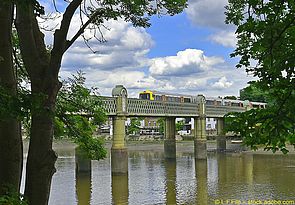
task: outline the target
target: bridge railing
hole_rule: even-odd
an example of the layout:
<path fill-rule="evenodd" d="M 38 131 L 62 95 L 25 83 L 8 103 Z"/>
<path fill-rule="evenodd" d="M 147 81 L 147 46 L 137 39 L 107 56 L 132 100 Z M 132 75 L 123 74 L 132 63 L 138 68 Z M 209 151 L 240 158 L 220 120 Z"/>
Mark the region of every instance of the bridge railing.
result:
<path fill-rule="evenodd" d="M 184 103 L 174 102 L 152 101 L 133 98 L 130 98 L 127 100 L 128 104 L 127 111 L 129 116 L 169 116 L 182 117 L 197 116 L 198 114 L 198 105 L 194 103 Z"/>
<path fill-rule="evenodd" d="M 220 106 L 210 105 L 206 105 L 206 116 L 209 117 L 216 117 L 216 118 L 220 117 L 224 117 L 225 114 L 232 112 L 242 112 L 246 111 L 246 108 L 244 107 L 227 106 Z"/>
<path fill-rule="evenodd" d="M 199 112 L 198 104 L 194 103 L 165 102 L 161 101 L 155 101 L 145 100 L 133 98 L 127 98 L 127 116 L 147 116 L 160 117 L 164 116 L 185 117 L 197 117 Z M 224 106 L 206 105 L 206 117 L 222 117 L 226 114 L 230 112 L 245 112 L 245 107 Z M 102 97 L 103 106 L 108 116 L 113 116 L 117 114 L 116 98 L 112 97 Z"/>
<path fill-rule="evenodd" d="M 112 97 L 104 97 L 103 95 L 102 99 L 102 103 L 104 108 L 107 115 L 116 115 L 117 111 L 116 104 L 116 98 Z"/>

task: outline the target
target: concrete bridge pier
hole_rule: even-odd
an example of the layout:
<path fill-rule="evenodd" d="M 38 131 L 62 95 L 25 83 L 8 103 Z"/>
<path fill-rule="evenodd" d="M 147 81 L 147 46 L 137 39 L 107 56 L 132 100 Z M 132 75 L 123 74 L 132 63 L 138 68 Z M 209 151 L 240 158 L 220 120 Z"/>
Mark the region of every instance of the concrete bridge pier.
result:
<path fill-rule="evenodd" d="M 75 149 L 75 160 L 76 168 L 76 172 L 79 173 L 91 172 L 91 159 L 89 159 L 86 152 L 79 147 L 78 147 L 76 148 Z"/>
<path fill-rule="evenodd" d="M 164 148 L 164 154 L 165 158 L 170 159 L 175 159 L 176 157 L 176 148 L 175 131 L 175 117 L 167 117 L 165 120 L 165 131 Z"/>
<path fill-rule="evenodd" d="M 197 117 L 199 118 L 195 118 L 194 123 L 195 121 L 195 130 L 194 148 L 195 158 L 198 159 L 207 159 L 207 144 L 206 135 L 206 131 L 205 126 L 206 128 L 206 123 L 205 118 Z"/>
<path fill-rule="evenodd" d="M 206 124 L 205 105 L 206 101 L 204 96 L 203 95 L 199 95 L 198 94 L 197 99 L 199 106 L 198 110 L 199 116 L 194 119 L 195 130 L 194 135 L 194 145 L 195 159 L 207 159 L 207 149 L 206 128 Z"/>
<path fill-rule="evenodd" d="M 116 116 L 113 117 L 113 142 L 111 150 L 111 165 L 112 175 L 124 175 L 128 174 L 128 153 L 127 148 L 125 145 L 125 124 L 127 109 L 127 92 L 126 88 L 121 85 L 116 85 L 116 86 L 112 91 L 112 96 L 117 98 L 116 99 L 116 105 L 117 111 Z"/>
<path fill-rule="evenodd" d="M 217 150 L 218 152 L 222 152 L 226 150 L 226 138 L 224 130 L 224 118 L 218 118 L 217 121 L 217 139 L 216 137 L 217 143 Z"/>
<path fill-rule="evenodd" d="M 112 175 L 123 175 L 128 173 L 128 151 L 126 146 L 125 145 L 125 123 L 126 117 L 122 116 L 117 116 L 113 118 L 113 142 L 111 150 L 111 165 Z"/>
<path fill-rule="evenodd" d="M 75 183 L 77 199 L 78 205 L 87 204 L 89 204 L 91 199 L 91 161 L 88 157 L 86 152 L 79 147 L 78 146 L 75 150 L 75 162 L 76 166 L 75 173 Z"/>

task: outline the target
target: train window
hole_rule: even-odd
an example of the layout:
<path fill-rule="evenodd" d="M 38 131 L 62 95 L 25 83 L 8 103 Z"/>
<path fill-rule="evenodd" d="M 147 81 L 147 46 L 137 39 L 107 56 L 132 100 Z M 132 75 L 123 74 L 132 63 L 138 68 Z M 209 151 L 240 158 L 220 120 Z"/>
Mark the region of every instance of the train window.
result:
<path fill-rule="evenodd" d="M 239 103 L 231 103 L 231 106 L 239 107 Z"/>
<path fill-rule="evenodd" d="M 214 105 L 214 101 L 210 100 L 206 100 L 206 104 L 209 105 Z"/>
<path fill-rule="evenodd" d="M 191 102 L 190 98 L 184 98 L 184 102 Z"/>
<path fill-rule="evenodd" d="M 161 101 L 162 100 L 161 96 L 157 95 L 155 95 L 155 100 L 157 101 Z"/>
<path fill-rule="evenodd" d="M 139 98 L 142 99 L 150 99 L 150 95 L 146 93 L 144 94 L 140 94 Z"/>

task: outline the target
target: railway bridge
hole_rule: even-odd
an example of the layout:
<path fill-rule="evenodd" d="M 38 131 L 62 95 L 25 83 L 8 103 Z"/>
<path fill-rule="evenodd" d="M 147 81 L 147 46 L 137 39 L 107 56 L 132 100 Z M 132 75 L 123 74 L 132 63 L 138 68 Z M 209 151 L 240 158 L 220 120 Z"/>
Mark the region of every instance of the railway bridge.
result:
<path fill-rule="evenodd" d="M 194 118 L 194 154 L 196 159 L 207 159 L 206 134 L 206 117 L 215 118 L 217 119 L 217 150 L 226 150 L 226 145 L 224 129 L 224 115 L 230 112 L 243 112 L 247 110 L 247 107 L 241 107 L 206 105 L 206 98 L 202 95 L 198 95 L 196 103 L 169 102 L 165 101 L 154 101 L 132 98 L 128 98 L 127 89 L 122 85 L 117 85 L 112 91 L 112 97 L 102 97 L 103 105 L 108 116 L 112 118 L 113 122 L 113 141 L 111 151 L 111 158 L 112 174 L 126 174 L 128 171 L 128 152 L 125 143 L 125 121 L 127 117 L 165 117 L 164 147 L 165 158 L 176 158 L 175 124 L 175 117 L 189 117 Z"/>

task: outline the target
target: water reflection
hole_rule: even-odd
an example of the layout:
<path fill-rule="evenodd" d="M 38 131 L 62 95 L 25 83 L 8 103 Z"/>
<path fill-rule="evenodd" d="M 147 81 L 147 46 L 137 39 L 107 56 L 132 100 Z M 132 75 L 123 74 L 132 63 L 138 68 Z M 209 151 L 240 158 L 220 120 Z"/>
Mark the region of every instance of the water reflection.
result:
<path fill-rule="evenodd" d="M 168 205 L 172 204 L 176 204 L 176 159 L 165 159 L 164 164 L 165 171 L 166 175 L 165 173 L 166 180 L 165 178 L 166 184 L 165 188 L 166 194 L 166 204 Z"/>
<path fill-rule="evenodd" d="M 112 203 L 116 205 L 123 205 L 128 204 L 129 193 L 128 184 L 128 175 L 112 175 Z"/>
<path fill-rule="evenodd" d="M 208 196 L 207 177 L 207 160 L 201 160 L 195 159 L 195 170 L 197 185 L 196 198 L 196 202 L 195 204 L 199 205 L 203 205 L 208 204 Z"/>
<path fill-rule="evenodd" d="M 75 175 L 76 187 L 76 191 L 77 201 L 78 205 L 89 205 L 91 200 L 91 160 L 87 159 L 87 158 L 83 152 L 83 151 L 78 148 L 76 148 L 75 153 L 75 160 L 76 168 Z"/>
<path fill-rule="evenodd" d="M 176 160 L 165 160 L 163 151 L 159 150 L 155 151 L 147 150 L 131 150 L 129 153 L 129 176 L 112 176 L 110 168 L 110 158 L 100 161 L 92 161 L 92 168 L 90 160 L 85 160 L 79 155 L 74 156 L 74 150 L 70 156 L 64 156 L 60 154 L 57 163 L 57 172 L 54 176 L 52 184 L 52 191 L 50 197 L 50 205 L 77 205 L 131 204 L 141 204 L 145 205 L 154 204 L 192 204 L 209 205 L 214 204 L 214 200 L 219 199 L 236 199 L 240 200 L 257 199 L 295 200 L 295 155 L 281 156 L 283 155 L 260 155 L 228 153 L 224 154 L 208 153 L 208 160 L 194 160 L 193 153 L 178 151 Z M 76 172 L 74 172 L 76 164 L 77 166 Z"/>

